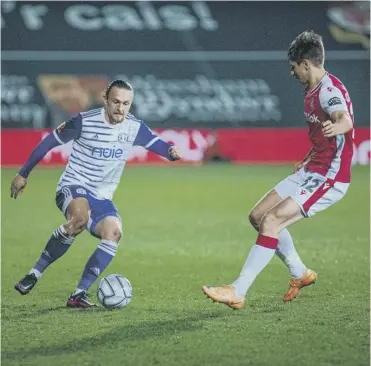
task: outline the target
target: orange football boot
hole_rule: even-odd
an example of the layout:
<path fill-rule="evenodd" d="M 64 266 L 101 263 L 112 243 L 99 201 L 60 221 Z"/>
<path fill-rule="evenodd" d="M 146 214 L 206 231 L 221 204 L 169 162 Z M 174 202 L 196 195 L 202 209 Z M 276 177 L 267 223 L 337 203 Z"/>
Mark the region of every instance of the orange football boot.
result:
<path fill-rule="evenodd" d="M 233 309 L 240 309 L 244 307 L 245 303 L 245 297 L 238 297 L 236 294 L 236 290 L 235 286 L 231 285 L 227 285 L 215 287 L 203 285 L 202 290 L 206 295 L 208 297 L 214 301 L 214 302 L 218 302 L 226 305 Z"/>
<path fill-rule="evenodd" d="M 309 269 L 307 269 L 302 277 L 298 279 L 291 279 L 288 291 L 286 293 L 283 298 L 283 301 L 286 302 L 290 301 L 297 297 L 303 287 L 308 286 L 314 284 L 317 278 L 317 273 Z"/>

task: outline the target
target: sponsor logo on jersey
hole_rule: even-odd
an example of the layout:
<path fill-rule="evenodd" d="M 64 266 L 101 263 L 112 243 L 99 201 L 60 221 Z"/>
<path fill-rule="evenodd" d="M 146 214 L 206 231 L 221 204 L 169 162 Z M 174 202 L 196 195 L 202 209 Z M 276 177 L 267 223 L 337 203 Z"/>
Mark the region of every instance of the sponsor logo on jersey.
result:
<path fill-rule="evenodd" d="M 85 189 L 79 188 L 76 190 L 77 193 L 86 195 L 86 193 L 87 193 Z"/>
<path fill-rule="evenodd" d="M 92 150 L 92 156 L 95 157 L 110 159 L 111 158 L 120 158 L 123 154 L 123 150 L 119 148 L 118 149 L 114 148 L 106 148 L 94 147 Z"/>
<path fill-rule="evenodd" d="M 305 112 L 304 114 L 307 121 L 311 123 L 321 123 L 321 121 L 320 121 L 318 116 L 314 114 L 312 114 Z"/>

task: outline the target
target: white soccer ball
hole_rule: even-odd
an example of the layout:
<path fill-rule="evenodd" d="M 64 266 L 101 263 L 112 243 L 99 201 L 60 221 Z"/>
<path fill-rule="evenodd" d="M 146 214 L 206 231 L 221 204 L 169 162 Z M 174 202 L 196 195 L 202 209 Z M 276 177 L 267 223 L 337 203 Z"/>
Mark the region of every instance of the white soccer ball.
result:
<path fill-rule="evenodd" d="M 129 304 L 131 300 L 132 296 L 132 287 L 128 279 L 123 276 L 119 274 L 111 274 L 101 279 L 97 289 L 97 297 L 100 303 L 104 306 L 108 308 L 121 308 Z"/>

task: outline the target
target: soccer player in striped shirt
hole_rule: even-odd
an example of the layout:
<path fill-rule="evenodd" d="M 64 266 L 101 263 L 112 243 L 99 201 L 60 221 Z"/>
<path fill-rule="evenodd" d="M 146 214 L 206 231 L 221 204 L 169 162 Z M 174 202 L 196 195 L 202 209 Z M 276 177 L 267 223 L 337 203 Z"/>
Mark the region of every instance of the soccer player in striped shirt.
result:
<path fill-rule="evenodd" d="M 85 307 L 97 306 L 88 300 L 86 292 L 110 263 L 115 255 L 122 233 L 121 218 L 112 200 L 115 191 L 118 185 L 132 146 L 140 146 L 172 161 L 180 159 L 180 152 L 178 148 L 162 140 L 141 121 L 129 113 L 133 98 L 133 89 L 130 84 L 122 80 L 113 80 L 104 94 L 105 107 L 80 113 L 62 124 L 45 138 L 34 150 L 11 184 L 11 197 L 17 198 L 23 191 L 26 186 L 28 176 L 36 164 L 45 156 L 47 152 L 57 146 L 73 140 L 72 151 L 67 165 L 57 185 L 56 204 L 67 219 L 66 223 L 56 228 L 36 264 L 25 277 L 15 284 L 15 289 L 23 295 L 28 294 L 36 284 L 48 266 L 64 255 L 73 242 L 76 236 L 86 229 L 94 236 L 100 239 L 99 245 L 88 261 L 76 289 L 70 296 L 67 302 L 68 307 Z"/>
<path fill-rule="evenodd" d="M 321 36 L 311 31 L 304 31 L 291 44 L 288 51 L 288 57 L 292 76 L 294 76 L 306 87 L 304 99 L 304 115 L 309 128 L 309 134 L 312 144 L 312 148 L 305 159 L 296 168 L 296 172 L 280 182 L 257 203 L 249 217 L 252 224 L 259 232 L 257 239 L 248 256 L 239 276 L 230 286 L 201 286 L 204 293 L 213 300 L 235 309 L 243 308 L 245 301 L 245 296 L 256 277 L 272 259 L 275 253 L 282 259 L 289 269 L 291 277 L 289 288 L 283 299 L 285 302 L 293 300 L 302 288 L 311 284 L 316 280 L 317 274 L 305 266 L 297 253 L 291 236 L 286 227 L 303 219 L 308 218 L 336 203 L 344 197 L 350 184 L 353 149 L 354 120 L 352 103 L 347 90 L 339 79 L 324 69 L 324 48 Z"/>

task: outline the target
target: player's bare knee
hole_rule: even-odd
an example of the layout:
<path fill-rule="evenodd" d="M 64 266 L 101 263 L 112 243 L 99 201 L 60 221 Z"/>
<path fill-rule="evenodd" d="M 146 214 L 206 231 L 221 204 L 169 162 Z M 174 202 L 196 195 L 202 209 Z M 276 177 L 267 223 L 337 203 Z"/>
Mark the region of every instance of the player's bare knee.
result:
<path fill-rule="evenodd" d="M 65 226 L 65 230 L 69 235 L 74 236 L 82 232 L 86 227 L 88 223 L 89 217 L 89 216 L 88 212 L 81 212 L 72 216 Z"/>
<path fill-rule="evenodd" d="M 111 228 L 104 230 L 103 234 L 102 235 L 102 239 L 113 241 L 117 243 L 119 243 L 120 239 L 121 239 L 122 235 L 121 229 L 118 227 L 114 227 L 116 228 Z"/>
<path fill-rule="evenodd" d="M 120 240 L 122 236 L 122 232 L 121 223 L 116 220 L 118 219 L 107 218 L 104 223 L 101 234 L 102 239 L 110 240 L 119 243 Z"/>
<path fill-rule="evenodd" d="M 70 235 L 76 235 L 83 231 L 86 227 L 88 223 L 89 217 L 89 204 L 87 199 L 79 197 L 72 200 L 68 206 L 67 211 L 67 216 L 68 222 L 64 225 L 66 232 Z"/>
<path fill-rule="evenodd" d="M 276 215 L 272 212 L 267 212 L 263 217 L 261 220 L 260 225 L 260 230 L 263 231 L 272 230 L 276 230 L 279 224 Z"/>
<path fill-rule="evenodd" d="M 80 231 L 84 230 L 88 223 L 89 218 L 89 214 L 85 213 L 78 216 L 73 220 L 73 224 L 74 228 L 78 231 Z"/>
<path fill-rule="evenodd" d="M 101 239 L 108 240 L 118 243 L 120 240 L 122 236 L 122 226 L 120 220 L 116 217 L 108 216 L 102 220 L 97 224 L 95 228 L 95 232 Z"/>
<path fill-rule="evenodd" d="M 249 214 L 249 216 L 248 217 L 251 224 L 256 230 L 259 230 L 259 226 L 261 219 L 260 215 L 254 210 L 252 210 Z"/>

